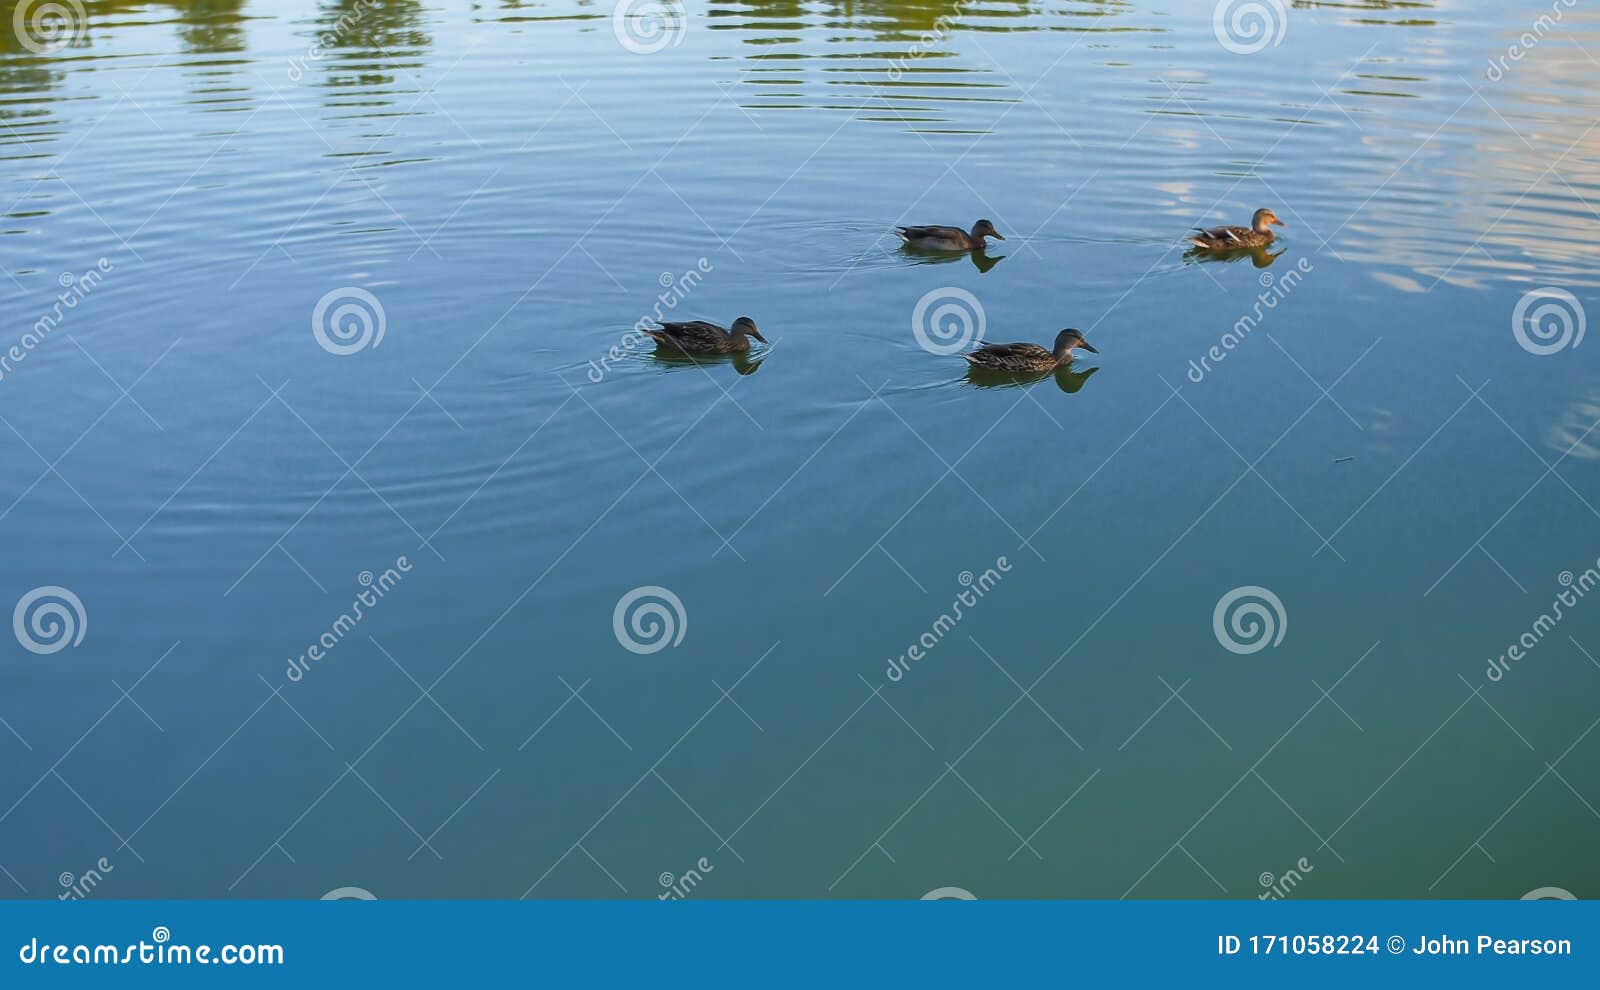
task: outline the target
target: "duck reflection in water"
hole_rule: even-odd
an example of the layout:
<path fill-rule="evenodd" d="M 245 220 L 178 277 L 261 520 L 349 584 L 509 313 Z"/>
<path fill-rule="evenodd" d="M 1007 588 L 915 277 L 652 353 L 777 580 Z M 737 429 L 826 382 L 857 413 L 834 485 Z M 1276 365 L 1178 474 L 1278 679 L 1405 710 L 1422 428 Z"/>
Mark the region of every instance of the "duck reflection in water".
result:
<path fill-rule="evenodd" d="M 938 251 L 919 248 L 907 244 L 900 247 L 900 254 L 909 258 L 913 264 L 945 264 L 959 261 L 966 257 L 980 273 L 986 273 L 1006 257 L 1006 255 L 988 255 L 981 249 L 954 252 L 948 251 Z"/>
<path fill-rule="evenodd" d="M 1284 253 L 1286 247 L 1281 247 L 1273 253 L 1267 245 L 1228 251 L 1196 247 L 1192 248 L 1184 253 L 1183 257 L 1186 262 L 1209 263 L 1234 263 L 1248 259 L 1256 269 L 1263 269 L 1269 267 Z"/>
<path fill-rule="evenodd" d="M 1070 365 L 1064 365 L 1051 372 L 1020 374 L 999 372 L 972 367 L 968 369 L 965 378 L 966 384 L 979 388 L 1003 388 L 1026 387 L 1048 379 L 1053 379 L 1057 387 L 1064 393 L 1073 394 L 1081 390 L 1092 376 L 1101 370 L 1099 366 L 1080 368 Z"/>
<path fill-rule="evenodd" d="M 748 352 L 729 354 L 686 354 L 674 348 L 659 347 L 652 353 L 651 361 L 664 371 L 696 367 L 704 368 L 709 372 L 716 366 L 731 366 L 736 373 L 742 376 L 752 375 L 761 368 L 768 352 L 753 355 Z"/>

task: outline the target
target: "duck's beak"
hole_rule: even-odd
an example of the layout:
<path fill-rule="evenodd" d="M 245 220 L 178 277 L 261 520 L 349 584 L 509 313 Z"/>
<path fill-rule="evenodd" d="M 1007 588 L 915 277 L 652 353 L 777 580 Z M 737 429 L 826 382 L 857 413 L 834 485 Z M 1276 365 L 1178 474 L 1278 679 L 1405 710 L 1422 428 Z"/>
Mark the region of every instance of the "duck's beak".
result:
<path fill-rule="evenodd" d="M 1286 226 L 1284 222 L 1274 216 L 1271 222 L 1271 225 L 1282 227 Z"/>
<path fill-rule="evenodd" d="M 1087 352 L 1098 354 L 1097 348 L 1096 348 L 1085 341 L 1080 341 L 1078 346 L 1083 349 L 1089 351 Z"/>
<path fill-rule="evenodd" d="M 767 339 L 756 329 L 749 330 L 749 335 L 753 337 L 764 344 L 768 343 Z"/>
<path fill-rule="evenodd" d="M 1002 235 L 997 232 L 992 232 L 989 236 L 997 240 L 1003 241 L 1007 239 Z"/>

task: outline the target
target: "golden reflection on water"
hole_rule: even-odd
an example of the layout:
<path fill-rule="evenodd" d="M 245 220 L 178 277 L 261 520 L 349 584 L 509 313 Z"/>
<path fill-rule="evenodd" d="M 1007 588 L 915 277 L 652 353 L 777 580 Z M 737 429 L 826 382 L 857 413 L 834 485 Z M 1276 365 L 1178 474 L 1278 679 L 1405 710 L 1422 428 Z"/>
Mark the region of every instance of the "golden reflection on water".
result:
<path fill-rule="evenodd" d="M 1478 290 L 1503 281 L 1529 286 L 1553 283 L 1575 288 L 1600 286 L 1600 243 L 1592 236 L 1600 205 L 1600 129 L 1595 128 L 1594 51 L 1600 50 L 1600 15 L 1584 10 L 1565 11 L 1560 32 L 1542 38 L 1532 52 L 1493 77 L 1485 72 L 1521 36 L 1519 26 L 1450 47 L 1461 63 L 1437 80 L 1405 75 L 1407 86 L 1433 89 L 1449 120 L 1388 135 L 1379 115 L 1362 139 L 1410 162 L 1388 180 L 1383 198 L 1354 217 L 1334 243 L 1338 250 L 1408 270 L 1409 276 L 1375 272 L 1374 278 L 1400 291 L 1426 293 L 1442 283 Z M 1433 50 L 1417 51 L 1419 65 L 1436 56 Z"/>
<path fill-rule="evenodd" d="M 275 16 L 269 4 L 247 0 L 152 0 L 148 2 L 86 0 L 87 20 L 72 19 L 69 31 L 51 35 L 36 23 L 25 37 L 9 9 L 0 19 L 0 161 L 31 163 L 33 171 L 0 225 L 0 234 L 29 234 L 32 221 L 51 215 L 50 205 L 62 181 L 54 172 L 57 153 L 76 144 L 73 129 L 95 131 L 94 119 L 125 108 L 150 116 L 168 111 L 126 88 L 135 84 L 95 85 L 96 71 L 133 64 L 142 75 L 162 61 L 176 67 L 185 84 L 184 104 L 192 113 L 253 113 L 282 90 L 304 85 L 325 91 L 324 107 L 333 118 L 392 117 L 423 112 L 413 94 L 398 111 L 397 100 L 420 89 L 417 74 L 426 64 L 434 42 L 425 27 L 431 9 L 421 0 L 388 0 L 374 5 L 357 0 L 321 0 L 295 28 L 304 45 L 280 62 L 251 55 L 251 27 Z M 374 132 L 353 148 L 328 148 L 329 158 L 376 159 L 376 164 L 394 163 Z M 69 106 L 85 99 L 99 103 L 102 110 L 67 113 Z M 130 51 L 110 51 L 114 43 L 126 44 L 138 39 Z M 83 85 L 68 92 L 69 76 L 75 75 Z M 175 61 L 159 53 L 175 48 L 180 56 Z"/>
<path fill-rule="evenodd" d="M 74 23 L 69 42 L 52 56 L 60 58 L 71 58 L 92 48 L 100 34 L 121 28 L 160 24 L 171 24 L 184 51 L 199 54 L 210 54 L 245 51 L 247 43 L 245 10 L 248 0 L 85 0 L 82 5 L 88 16 L 87 23 Z M 10 4 L 0 22 L 0 54 L 32 53 L 19 35 Z"/>
<path fill-rule="evenodd" d="M 762 50 L 746 55 L 742 81 L 760 91 L 742 103 L 746 110 L 794 110 L 820 108 L 847 112 L 864 121 L 888 123 L 916 133 L 988 134 L 988 126 L 965 120 L 953 126 L 953 105 L 1015 104 L 1025 96 L 1013 78 L 990 62 L 978 38 L 986 32 L 1057 31 L 1088 33 L 1156 29 L 1103 22 L 1104 16 L 1128 10 L 1130 5 L 1112 0 L 1086 0 L 1064 5 L 1022 0 L 1003 0 L 979 5 L 959 0 L 867 0 L 863 2 L 800 3 L 793 0 L 752 0 L 735 4 L 716 4 L 708 12 L 709 28 L 740 33 L 741 43 Z M 826 33 L 826 47 L 815 44 L 818 31 Z"/>
<path fill-rule="evenodd" d="M 359 0 L 336 0 L 321 4 L 316 21 L 318 34 L 335 42 L 320 63 L 324 71 L 317 84 L 333 89 L 353 90 L 352 97 L 329 105 L 359 108 L 383 108 L 391 105 L 399 89 L 415 89 L 415 82 L 401 82 L 401 75 L 421 69 L 434 41 L 423 28 L 426 10 L 421 0 L 387 0 L 380 6 L 370 7 Z"/>
<path fill-rule="evenodd" d="M 1560 28 L 1490 81 L 1482 72 L 1519 37 L 1517 24 L 1489 32 L 1478 18 L 1452 22 L 1431 2 L 1297 2 L 1291 9 L 1329 11 L 1342 31 L 1390 28 L 1324 92 L 1298 80 L 1261 78 L 1252 58 L 1219 59 L 1208 32 L 1174 37 L 1166 7 L 1113 0 L 713 0 L 690 8 L 695 30 L 721 34 L 706 50 L 706 73 L 736 71 L 746 112 L 828 110 L 864 123 L 922 134 L 989 134 L 1008 108 L 1041 100 L 1004 60 L 1003 34 L 1062 32 L 1095 52 L 1097 66 L 1118 76 L 1086 91 L 1105 121 L 1146 120 L 1108 144 L 1130 160 L 1106 160 L 1112 193 L 1090 188 L 1075 206 L 1089 212 L 1115 204 L 1096 196 L 1142 199 L 1174 216 L 1208 208 L 1215 193 L 1207 181 L 1175 180 L 1148 152 L 1200 153 L 1219 140 L 1226 146 L 1204 169 L 1209 177 L 1254 182 L 1291 159 L 1318 177 L 1317 188 L 1284 205 L 1291 211 L 1318 192 L 1335 218 L 1320 231 L 1303 224 L 1294 233 L 1371 262 L 1373 279 L 1396 292 L 1425 292 L 1441 283 L 1477 288 L 1500 281 L 1596 286 L 1600 244 L 1591 235 L 1600 198 L 1600 130 L 1593 129 L 1593 52 L 1600 51 L 1600 19 L 1592 12 L 1565 10 Z M 291 84 L 323 92 L 322 110 L 331 119 L 383 118 L 427 112 L 420 74 L 441 58 L 430 22 L 443 15 L 424 0 L 323 0 L 287 16 L 265 0 L 85 0 L 88 19 L 61 50 L 38 54 L 25 45 L 11 16 L 0 17 L 0 159 L 46 170 L 85 115 L 67 111 L 68 101 L 88 99 L 109 107 L 119 96 L 90 73 L 102 59 L 145 59 L 176 43 L 188 107 L 204 114 L 250 112 Z M 581 32 L 610 32 L 609 7 L 592 1 L 531 3 L 469 4 L 476 22 L 592 21 Z M 282 66 L 251 53 L 257 25 L 284 16 L 304 46 Z M 12 206 L 0 233 L 22 232 L 48 211 L 36 190 Z M 327 154 L 393 165 L 395 151 L 371 141 Z M 1280 129 L 1257 142 L 1239 137 L 1264 124 Z M 70 73 L 84 73 L 82 87 L 66 90 Z M 981 271 L 999 259 L 973 258 Z"/>

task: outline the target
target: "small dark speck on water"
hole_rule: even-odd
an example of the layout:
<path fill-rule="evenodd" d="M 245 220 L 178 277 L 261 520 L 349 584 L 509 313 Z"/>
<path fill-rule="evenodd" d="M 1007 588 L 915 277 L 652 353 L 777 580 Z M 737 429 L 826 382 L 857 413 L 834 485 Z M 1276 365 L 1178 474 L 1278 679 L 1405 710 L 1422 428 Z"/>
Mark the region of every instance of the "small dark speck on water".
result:
<path fill-rule="evenodd" d="M 1347 456 L 1335 458 L 1333 462 L 1334 464 L 1342 463 L 1356 459 L 1354 455 L 1350 456 Z"/>

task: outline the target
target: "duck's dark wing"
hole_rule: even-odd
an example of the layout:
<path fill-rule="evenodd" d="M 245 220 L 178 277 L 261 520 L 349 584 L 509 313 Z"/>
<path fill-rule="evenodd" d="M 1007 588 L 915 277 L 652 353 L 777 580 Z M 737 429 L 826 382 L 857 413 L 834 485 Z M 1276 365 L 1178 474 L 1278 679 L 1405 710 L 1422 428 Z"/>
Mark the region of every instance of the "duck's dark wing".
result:
<path fill-rule="evenodd" d="M 726 334 L 726 330 L 718 325 L 704 321 L 690 321 L 672 322 L 662 321 L 661 330 L 669 336 L 678 337 L 691 337 L 704 336 L 708 334 Z"/>
<path fill-rule="evenodd" d="M 973 353 L 991 355 L 997 357 L 1014 357 L 1031 356 L 1050 353 L 1043 348 L 1033 343 L 1024 342 L 1004 344 L 986 343 L 978 345 L 978 349 Z"/>
<path fill-rule="evenodd" d="M 967 236 L 967 232 L 956 227 L 932 225 L 930 226 L 905 226 L 896 228 L 896 232 L 907 240 L 932 239 L 951 239 L 958 240 Z"/>

